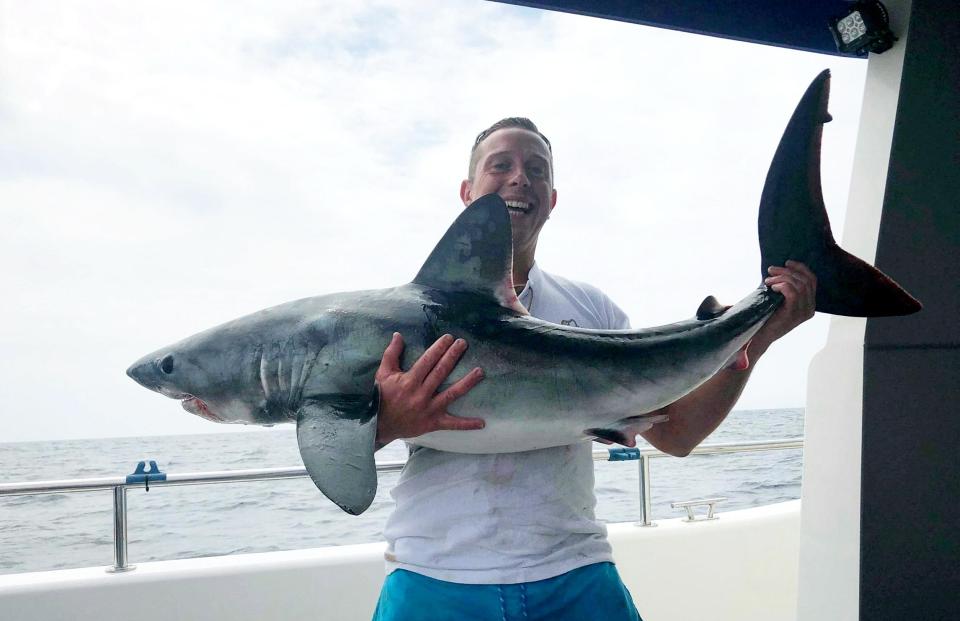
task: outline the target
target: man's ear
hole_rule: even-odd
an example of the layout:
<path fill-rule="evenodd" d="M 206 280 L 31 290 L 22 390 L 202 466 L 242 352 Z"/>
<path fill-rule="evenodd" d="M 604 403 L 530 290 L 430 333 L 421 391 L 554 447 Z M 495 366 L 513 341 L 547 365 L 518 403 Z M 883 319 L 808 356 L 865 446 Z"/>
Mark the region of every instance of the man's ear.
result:
<path fill-rule="evenodd" d="M 550 206 L 550 214 L 552 214 L 552 212 L 557 202 L 557 199 L 558 195 L 556 189 L 553 189 L 552 192 Z"/>
<path fill-rule="evenodd" d="M 473 199 L 472 194 L 472 183 L 466 179 L 461 182 L 460 191 L 460 197 L 464 205 L 467 206 L 471 203 Z"/>

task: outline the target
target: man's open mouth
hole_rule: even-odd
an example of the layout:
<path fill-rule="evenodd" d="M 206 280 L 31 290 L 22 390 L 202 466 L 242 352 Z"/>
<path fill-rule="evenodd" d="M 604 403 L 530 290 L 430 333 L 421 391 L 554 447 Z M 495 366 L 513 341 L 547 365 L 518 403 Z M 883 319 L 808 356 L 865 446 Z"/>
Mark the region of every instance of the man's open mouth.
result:
<path fill-rule="evenodd" d="M 504 202 L 511 213 L 529 213 L 533 207 L 532 203 L 521 201 L 512 200 L 508 200 Z"/>

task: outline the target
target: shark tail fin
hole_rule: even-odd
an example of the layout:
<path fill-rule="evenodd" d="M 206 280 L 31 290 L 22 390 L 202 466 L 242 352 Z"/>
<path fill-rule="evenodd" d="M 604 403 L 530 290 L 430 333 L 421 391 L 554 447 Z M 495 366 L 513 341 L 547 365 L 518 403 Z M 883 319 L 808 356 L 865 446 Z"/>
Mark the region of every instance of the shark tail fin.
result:
<path fill-rule="evenodd" d="M 815 310 L 829 314 L 862 317 L 897 316 L 911 314 L 921 310 L 922 304 L 884 273 L 834 244 L 820 261 L 814 261 L 814 270 L 818 277 L 818 286 Z"/>
<path fill-rule="evenodd" d="M 837 315 L 868 317 L 904 315 L 919 311 L 923 306 L 898 284 L 879 270 L 840 248 L 834 240 L 823 200 L 820 175 L 820 149 L 823 125 L 831 119 L 827 111 L 830 75 L 829 70 L 825 70 L 815 78 L 799 102 L 785 130 L 768 172 L 761 198 L 758 222 L 762 277 L 767 276 L 767 266 L 782 266 L 790 259 L 805 263 L 817 276 L 816 310 Z"/>

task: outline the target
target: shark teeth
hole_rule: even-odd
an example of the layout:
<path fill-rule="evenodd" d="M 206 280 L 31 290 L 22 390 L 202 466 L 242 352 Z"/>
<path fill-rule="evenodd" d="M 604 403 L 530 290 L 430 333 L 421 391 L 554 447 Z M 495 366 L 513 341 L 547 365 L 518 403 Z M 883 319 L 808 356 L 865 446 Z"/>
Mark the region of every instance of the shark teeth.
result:
<path fill-rule="evenodd" d="M 504 202 L 509 209 L 515 211 L 520 211 L 526 213 L 530 211 L 532 207 L 531 203 L 526 202 L 524 201 L 508 200 Z"/>

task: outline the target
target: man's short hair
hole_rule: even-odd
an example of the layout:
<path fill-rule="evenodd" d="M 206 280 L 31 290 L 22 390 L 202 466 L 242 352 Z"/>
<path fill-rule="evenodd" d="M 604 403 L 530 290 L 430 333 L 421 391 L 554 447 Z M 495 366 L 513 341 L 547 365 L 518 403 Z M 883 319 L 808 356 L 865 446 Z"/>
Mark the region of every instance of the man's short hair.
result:
<path fill-rule="evenodd" d="M 475 168 L 477 163 L 477 153 L 480 143 L 497 130 L 509 128 L 521 128 L 537 134 L 546 144 L 552 160 L 552 146 L 548 138 L 539 131 L 537 127 L 530 119 L 523 117 L 508 117 L 500 120 L 478 134 L 471 150 L 468 175 L 469 180 L 473 180 Z"/>

